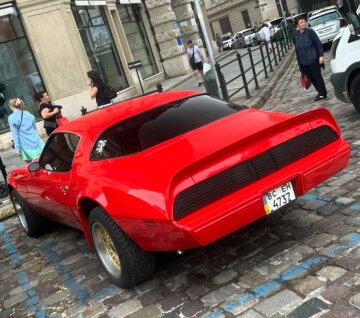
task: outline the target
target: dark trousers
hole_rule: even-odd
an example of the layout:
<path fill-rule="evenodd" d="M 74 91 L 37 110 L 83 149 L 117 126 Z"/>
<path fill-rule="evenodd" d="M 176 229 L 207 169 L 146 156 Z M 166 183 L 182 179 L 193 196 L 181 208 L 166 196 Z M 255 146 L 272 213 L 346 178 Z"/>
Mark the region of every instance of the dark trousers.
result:
<path fill-rule="evenodd" d="M 7 182 L 7 173 L 5 167 L 6 169 L 5 165 L 4 165 L 2 160 L 0 156 L 0 169 L 4 179 L 5 183 Z"/>
<path fill-rule="evenodd" d="M 301 69 L 303 72 L 311 82 L 317 91 L 319 96 L 327 96 L 327 92 L 323 78 L 321 72 L 321 65 L 318 63 L 314 63 L 310 65 L 301 65 Z"/>

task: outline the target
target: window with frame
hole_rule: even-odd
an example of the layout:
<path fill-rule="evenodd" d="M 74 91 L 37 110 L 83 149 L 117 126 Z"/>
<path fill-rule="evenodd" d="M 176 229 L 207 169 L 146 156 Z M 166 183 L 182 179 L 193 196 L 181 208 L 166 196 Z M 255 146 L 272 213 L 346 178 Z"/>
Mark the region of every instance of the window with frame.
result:
<path fill-rule="evenodd" d="M 78 135 L 70 133 L 56 133 L 51 135 L 44 149 L 40 158 L 39 163 L 41 168 L 46 170 L 58 172 L 67 172 L 71 170 L 73 160 L 80 138 Z"/>
<path fill-rule="evenodd" d="M 117 4 L 117 10 L 119 14 L 127 39 L 130 48 L 133 56 L 134 60 L 139 60 L 142 62 L 142 66 L 139 71 L 144 79 L 150 77 L 158 72 L 155 61 L 150 45 L 142 18 L 141 13 L 141 6 L 137 4 L 127 5 L 121 4 Z"/>
<path fill-rule="evenodd" d="M 224 101 L 205 95 L 198 95 L 159 106 L 126 119 L 110 127 L 100 134 L 95 142 L 91 153 L 90 160 L 97 160 L 109 158 L 118 157 L 134 154 L 176 137 L 220 119 L 234 114 L 247 108 L 246 106 L 238 105 L 228 101 Z"/>
<path fill-rule="evenodd" d="M 31 113 L 37 118 L 39 118 L 38 108 L 38 104 L 33 97 L 35 93 L 45 88 L 34 57 L 17 10 L 16 6 L 11 3 L 0 5 L 0 99 L 0 133 L 9 131 L 8 122 L 7 118 L 12 113 L 8 105 L 9 99 L 17 97 L 23 100 L 25 104 L 25 109 Z"/>
<path fill-rule="evenodd" d="M 72 11 L 88 58 L 91 65 L 92 70 L 97 71 L 103 81 L 118 91 L 125 89 L 129 86 L 120 60 L 116 50 L 115 46 L 105 14 L 104 9 L 100 6 L 80 6 L 72 5 Z"/>

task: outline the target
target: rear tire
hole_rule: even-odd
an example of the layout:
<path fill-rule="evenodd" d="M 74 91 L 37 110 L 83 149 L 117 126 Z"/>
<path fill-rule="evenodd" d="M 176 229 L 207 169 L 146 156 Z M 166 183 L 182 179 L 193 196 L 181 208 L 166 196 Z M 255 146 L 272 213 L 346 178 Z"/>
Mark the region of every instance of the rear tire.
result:
<path fill-rule="evenodd" d="M 356 111 L 360 112 L 360 74 L 358 74 L 354 79 L 351 84 L 350 89 L 350 99 L 353 104 L 353 105 L 356 110 Z"/>
<path fill-rule="evenodd" d="M 119 227 L 113 220 L 100 206 L 91 211 L 89 218 L 89 228 L 96 253 L 100 261 L 112 282 L 117 285 L 123 288 L 129 288 L 147 279 L 152 276 L 155 270 L 155 257 L 154 253 L 144 251 L 122 231 Z"/>
<path fill-rule="evenodd" d="M 18 194 L 16 190 L 13 190 L 12 195 L 12 199 L 14 208 L 16 212 L 21 225 L 23 229 L 27 234 L 28 236 L 32 237 L 36 237 L 46 232 L 47 229 L 51 223 L 51 221 L 43 217 L 38 214 L 31 208 L 27 204 L 22 197 Z"/>

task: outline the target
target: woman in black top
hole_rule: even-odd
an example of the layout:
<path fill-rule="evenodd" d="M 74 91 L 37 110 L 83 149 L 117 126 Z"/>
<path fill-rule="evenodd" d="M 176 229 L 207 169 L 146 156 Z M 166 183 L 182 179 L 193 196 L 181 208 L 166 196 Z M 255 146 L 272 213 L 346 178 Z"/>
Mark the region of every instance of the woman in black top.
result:
<path fill-rule="evenodd" d="M 105 85 L 103 81 L 101 79 L 98 73 L 94 71 L 90 71 L 86 73 L 88 77 L 87 85 L 88 83 L 89 92 L 91 99 L 96 98 L 96 102 L 98 107 L 112 103 L 111 102 L 111 100 L 106 98 L 104 95 L 104 89 Z"/>
<path fill-rule="evenodd" d="M 46 91 L 41 91 L 35 94 L 35 98 L 39 103 L 39 110 L 40 114 L 44 121 L 44 128 L 48 136 L 49 135 L 53 132 L 51 131 L 55 130 L 58 126 L 58 125 L 56 121 L 57 118 L 60 113 L 61 106 L 55 106 L 51 104 L 50 98 L 47 93 Z"/>

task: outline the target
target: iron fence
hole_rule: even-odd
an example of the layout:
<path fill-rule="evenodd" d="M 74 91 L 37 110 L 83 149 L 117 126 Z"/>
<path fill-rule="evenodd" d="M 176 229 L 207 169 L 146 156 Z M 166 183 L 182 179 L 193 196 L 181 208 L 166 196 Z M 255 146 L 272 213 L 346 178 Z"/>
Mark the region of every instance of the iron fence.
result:
<path fill-rule="evenodd" d="M 269 73 L 273 72 L 274 67 L 278 65 L 289 51 L 293 45 L 293 41 L 294 25 L 289 25 L 285 27 L 283 27 L 271 38 L 271 49 L 264 43 L 262 43 L 256 47 L 247 47 L 246 52 L 237 50 L 235 54 L 235 57 L 223 64 L 216 62 L 215 67 L 218 77 L 223 99 L 228 100 L 237 94 L 243 91 L 245 92 L 246 98 L 251 98 L 249 84 L 254 85 L 256 90 L 260 89 L 259 80 L 262 75 L 265 79 L 269 78 Z M 225 69 L 230 67 L 231 69 L 238 68 L 240 72 L 231 77 L 226 75 Z M 242 86 L 231 89 L 228 85 L 238 80 L 237 84 Z"/>

